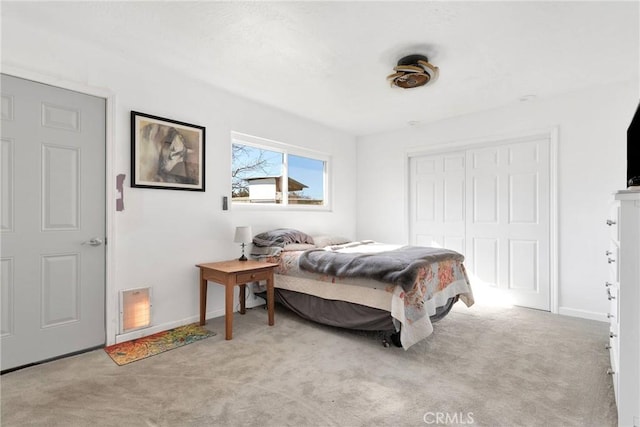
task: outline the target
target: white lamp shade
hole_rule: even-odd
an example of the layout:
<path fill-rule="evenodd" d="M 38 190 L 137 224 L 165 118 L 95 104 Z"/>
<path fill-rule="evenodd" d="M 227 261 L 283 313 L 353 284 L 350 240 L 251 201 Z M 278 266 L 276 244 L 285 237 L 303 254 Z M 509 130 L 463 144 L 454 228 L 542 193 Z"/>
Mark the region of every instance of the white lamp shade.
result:
<path fill-rule="evenodd" d="M 250 243 L 252 240 L 252 233 L 251 226 L 238 226 L 240 227 L 236 227 L 235 233 L 234 242 L 239 243 Z"/>

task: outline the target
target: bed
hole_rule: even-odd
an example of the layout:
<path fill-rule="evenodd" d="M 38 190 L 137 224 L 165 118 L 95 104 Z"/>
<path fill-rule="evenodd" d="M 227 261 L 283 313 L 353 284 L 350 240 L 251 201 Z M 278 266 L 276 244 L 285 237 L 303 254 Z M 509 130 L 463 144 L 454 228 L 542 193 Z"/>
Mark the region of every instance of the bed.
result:
<path fill-rule="evenodd" d="M 327 325 L 360 330 L 389 332 L 385 344 L 389 341 L 406 349 L 429 336 L 433 331 L 432 323 L 444 317 L 459 299 L 470 307 L 475 301 L 463 263 L 464 257 L 459 253 L 445 249 L 414 246 L 391 245 L 373 241 L 353 241 L 337 236 L 312 236 L 295 229 L 277 229 L 254 236 L 251 253 L 253 258 L 279 264 L 275 271 L 275 300 L 304 318 Z M 262 289 L 258 288 L 253 291 L 259 296 Z"/>

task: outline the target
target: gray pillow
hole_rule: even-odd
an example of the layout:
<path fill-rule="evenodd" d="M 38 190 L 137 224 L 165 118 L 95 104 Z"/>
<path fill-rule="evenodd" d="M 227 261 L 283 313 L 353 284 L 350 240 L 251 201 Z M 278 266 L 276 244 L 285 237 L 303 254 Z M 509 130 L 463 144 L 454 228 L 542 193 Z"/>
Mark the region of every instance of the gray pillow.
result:
<path fill-rule="evenodd" d="M 254 245 L 262 247 L 269 247 L 273 246 L 282 247 L 286 245 L 295 243 L 300 244 L 314 244 L 313 238 L 307 234 L 295 229 L 283 228 L 269 231 L 254 236 L 253 241 Z"/>

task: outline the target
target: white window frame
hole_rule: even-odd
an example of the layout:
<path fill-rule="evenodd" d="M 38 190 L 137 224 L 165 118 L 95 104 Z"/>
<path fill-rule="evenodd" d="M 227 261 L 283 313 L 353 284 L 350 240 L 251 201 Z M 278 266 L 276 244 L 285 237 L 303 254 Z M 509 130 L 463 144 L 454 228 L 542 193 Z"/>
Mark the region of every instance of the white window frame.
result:
<path fill-rule="evenodd" d="M 232 196 L 229 197 L 230 205 L 233 209 L 262 210 L 300 210 L 327 211 L 331 210 L 331 156 L 327 153 L 309 149 L 285 143 L 238 132 L 232 131 L 231 136 L 230 151 L 232 156 L 234 144 L 246 145 L 255 148 L 278 152 L 283 154 L 282 188 L 283 198 L 282 203 L 248 203 L 234 202 Z M 288 204 L 288 155 L 294 155 L 308 158 L 324 162 L 323 185 L 324 192 L 322 205 Z M 231 188 L 231 180 L 228 187 Z M 233 164 L 233 159 L 231 158 L 231 164 Z"/>

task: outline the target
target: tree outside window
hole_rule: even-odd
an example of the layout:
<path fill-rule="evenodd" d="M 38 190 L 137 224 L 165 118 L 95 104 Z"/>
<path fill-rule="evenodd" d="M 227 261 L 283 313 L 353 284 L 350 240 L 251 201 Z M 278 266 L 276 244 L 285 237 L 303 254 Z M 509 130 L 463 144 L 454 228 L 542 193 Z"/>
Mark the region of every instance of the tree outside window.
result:
<path fill-rule="evenodd" d="M 253 204 L 309 205 L 324 206 L 326 199 L 326 178 L 327 160 L 294 154 L 290 154 L 287 150 L 281 150 L 244 143 L 235 139 L 232 143 L 232 203 Z"/>

